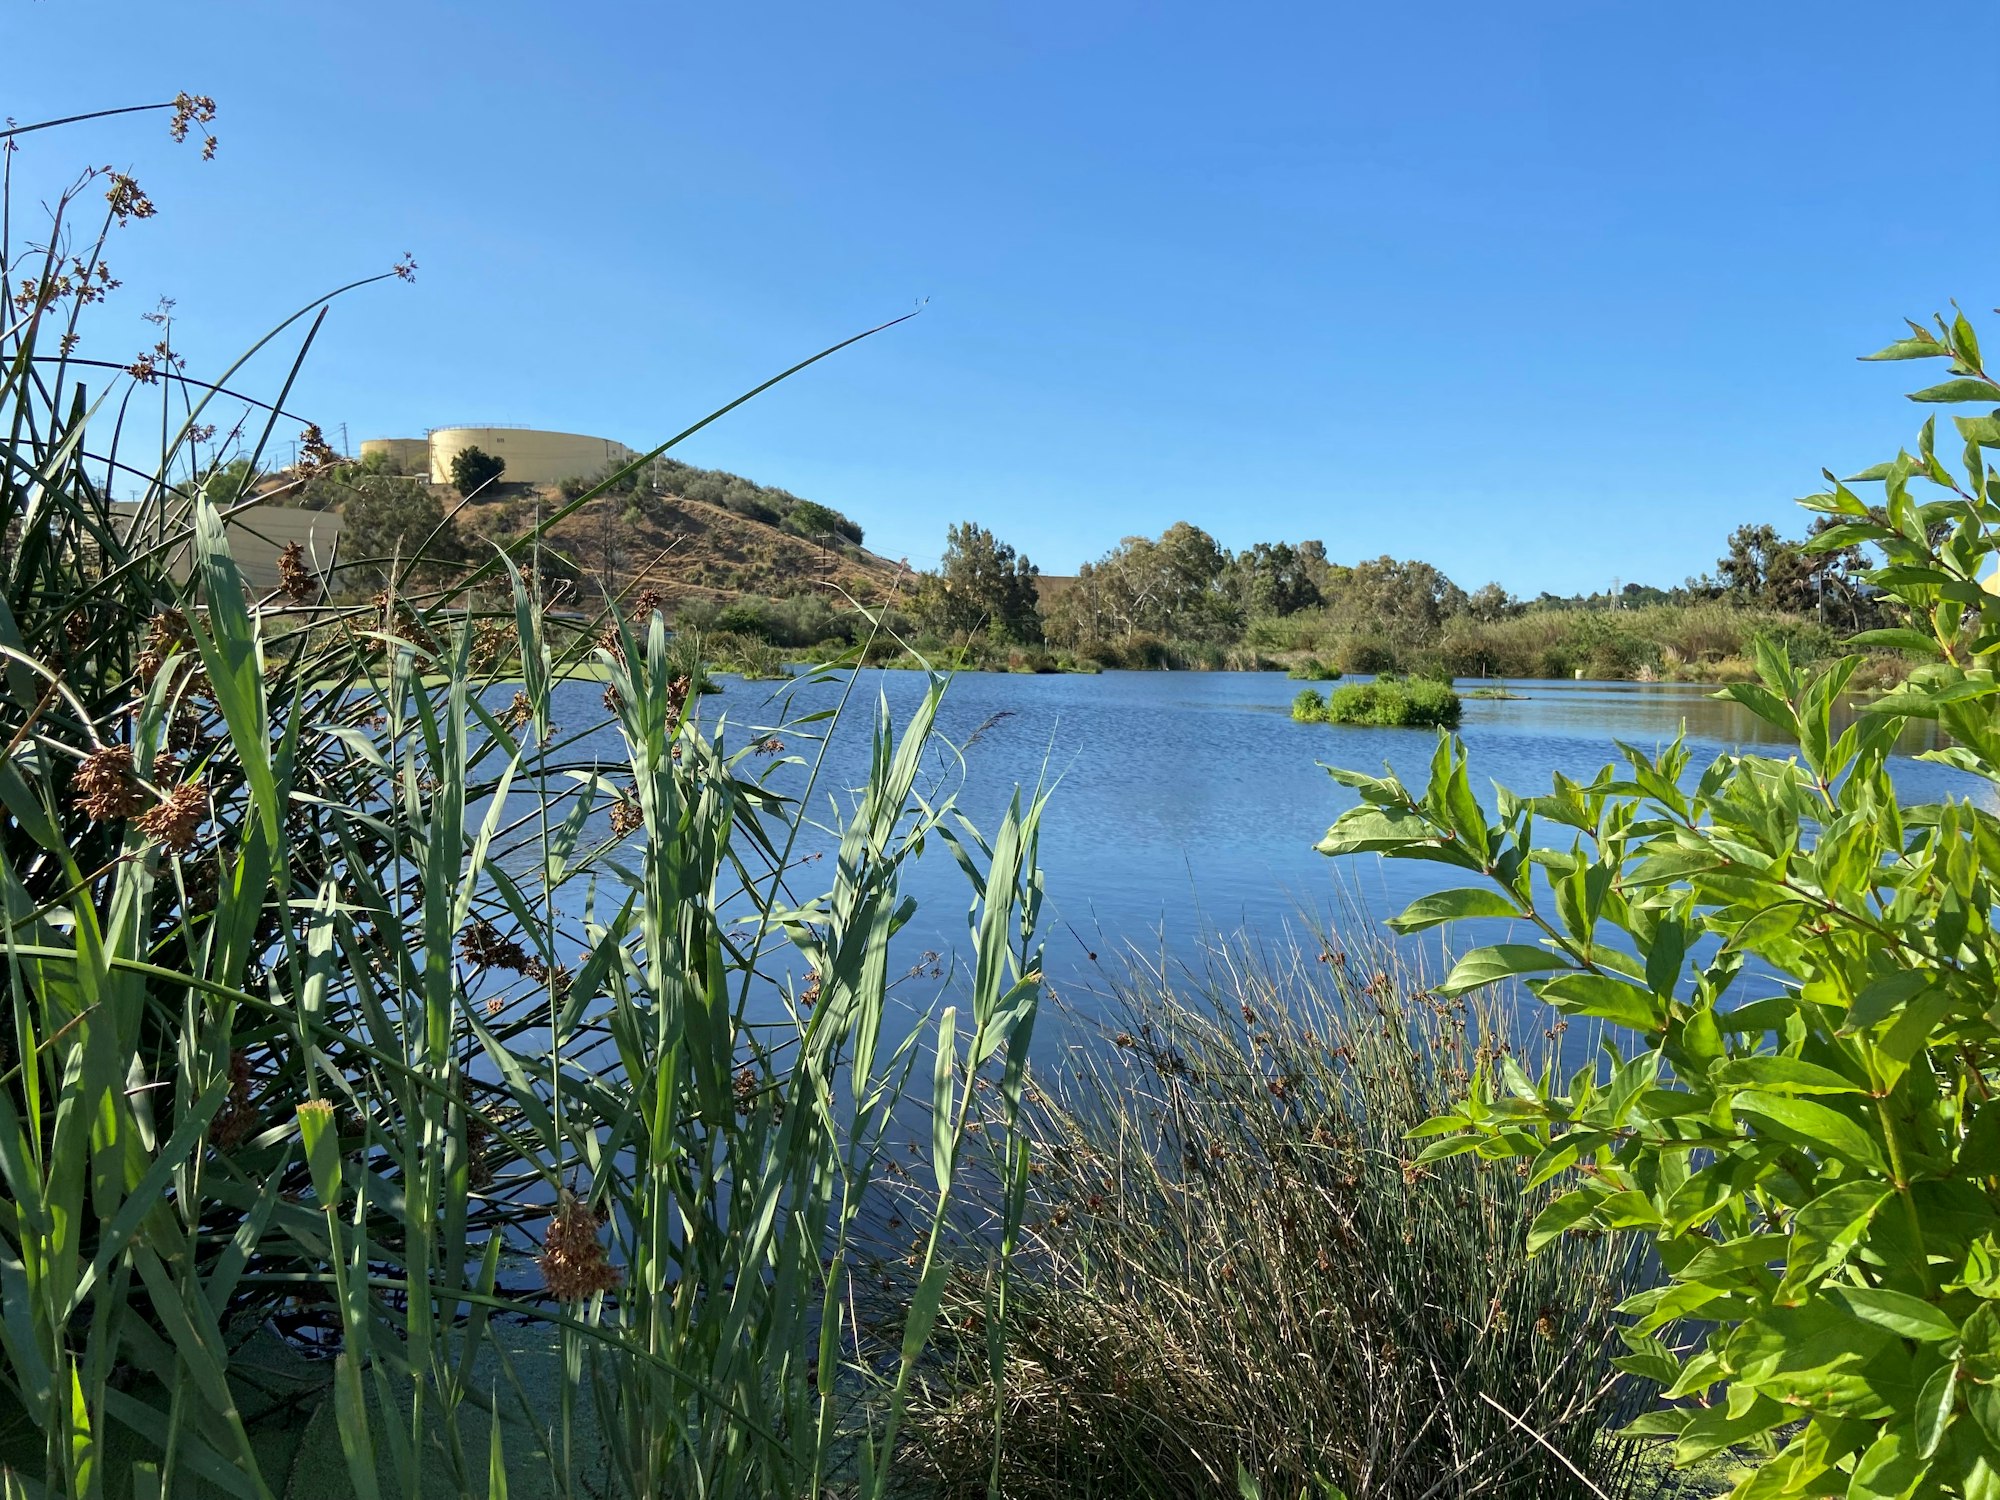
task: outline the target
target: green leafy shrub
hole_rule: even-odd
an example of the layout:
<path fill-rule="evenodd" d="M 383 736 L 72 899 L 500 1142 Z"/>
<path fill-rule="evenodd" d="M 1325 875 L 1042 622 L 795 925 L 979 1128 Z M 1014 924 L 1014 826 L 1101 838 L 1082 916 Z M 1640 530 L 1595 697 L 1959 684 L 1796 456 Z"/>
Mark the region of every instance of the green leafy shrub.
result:
<path fill-rule="evenodd" d="M 1803 671 L 1768 637 L 1756 643 L 1758 681 L 1724 690 L 1798 745 L 1789 759 L 1727 753 L 1699 772 L 1680 743 L 1653 757 L 1633 749 L 1584 785 L 1558 776 L 1547 796 L 1498 795 L 1492 817 L 1474 799 L 1462 747 L 1442 742 L 1421 796 L 1394 779 L 1335 772 L 1363 801 L 1334 824 L 1320 849 L 1442 862 L 1488 882 L 1421 898 L 1391 924 L 1408 933 L 1459 918 L 1513 918 L 1540 936 L 1468 952 L 1438 990 L 1449 997 L 1515 977 L 1561 1013 L 1621 1027 L 1621 1045 L 1567 1076 L 1502 1053 L 1482 1060 L 1465 1101 L 1424 1126 L 1426 1163 L 1461 1155 L 1523 1164 L 1529 1185 L 1561 1188 L 1529 1235 L 1540 1246 L 1577 1231 L 1649 1237 L 1666 1279 L 1627 1301 L 1626 1370 L 1658 1384 L 1664 1400 L 1635 1430 L 1669 1437 L 1681 1463 L 1739 1448 L 1751 1456 L 1735 1496 L 1992 1496 L 2000 1492 L 2000 935 L 1994 924 L 2000 821 L 1981 798 L 1902 806 L 1888 768 L 1897 730 L 1910 719 L 1934 720 L 1954 742 L 1927 757 L 2000 782 L 2000 600 L 1980 586 L 1995 557 L 2000 484 L 1985 455 L 2000 444 L 2000 385 L 1984 370 L 1974 332 L 1961 314 L 1874 357 L 1948 359 L 1952 375 L 1916 398 L 1984 407 L 1958 419 L 1962 474 L 1937 453 L 1934 418 L 1910 452 L 1803 502 L 1834 519 L 1815 547 L 1873 546 L 1887 563 L 1870 574 L 1908 623 L 1863 634 L 1858 644 L 1919 654 L 1927 662 L 1851 727 L 1838 729 L 1833 706 L 1861 665 L 1856 655 Z M 1555 847 L 1535 842 L 1535 823 L 1565 830 Z M 1674 1331 L 1690 1323 L 1706 1332 L 1684 1345 Z"/>
<path fill-rule="evenodd" d="M 1288 671 L 1287 676 L 1294 680 L 1317 681 L 1337 681 L 1344 675 L 1339 668 L 1316 657 L 1309 657 L 1304 661 L 1294 664 Z"/>
<path fill-rule="evenodd" d="M 1299 721 L 1393 727 L 1448 727 L 1457 723 L 1463 712 L 1460 697 L 1449 685 L 1426 679 L 1403 680 L 1383 679 L 1368 683 L 1343 685 L 1323 700 L 1314 689 L 1303 690 L 1294 700 L 1292 716 Z"/>
<path fill-rule="evenodd" d="M 471 496 L 482 493 L 498 482 L 505 472 L 506 464 L 503 458 L 487 453 L 476 446 L 469 446 L 452 457 L 449 468 L 453 486 L 463 496 Z"/>

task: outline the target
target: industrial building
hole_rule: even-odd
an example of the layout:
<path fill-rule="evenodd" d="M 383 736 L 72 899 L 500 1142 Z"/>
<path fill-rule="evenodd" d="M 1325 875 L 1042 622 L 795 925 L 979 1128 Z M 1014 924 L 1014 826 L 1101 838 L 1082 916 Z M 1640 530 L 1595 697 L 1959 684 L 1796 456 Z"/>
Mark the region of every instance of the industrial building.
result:
<path fill-rule="evenodd" d="M 431 484 L 450 484 L 452 458 L 474 447 L 505 461 L 504 484 L 552 485 L 570 477 L 594 477 L 613 465 L 629 462 L 637 453 L 626 445 L 608 438 L 506 425 L 435 427 L 422 438 L 373 438 L 361 442 L 362 459 L 380 454 L 399 472 L 427 475 Z"/>

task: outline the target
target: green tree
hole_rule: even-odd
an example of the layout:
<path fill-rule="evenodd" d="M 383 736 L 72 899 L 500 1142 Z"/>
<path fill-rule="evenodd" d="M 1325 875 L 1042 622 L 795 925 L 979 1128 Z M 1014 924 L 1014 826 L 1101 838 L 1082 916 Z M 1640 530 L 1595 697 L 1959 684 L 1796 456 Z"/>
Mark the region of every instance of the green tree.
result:
<path fill-rule="evenodd" d="M 1211 535 L 1190 523 L 1177 521 L 1157 538 L 1128 537 L 1103 558 L 1080 569 L 1076 584 L 1064 595 L 1057 630 L 1063 644 L 1086 644 L 1144 633 L 1189 640 L 1233 639 L 1240 630 L 1243 612 L 1228 583 L 1229 559 Z"/>
<path fill-rule="evenodd" d="M 391 568 L 423 554 L 426 575 L 465 559 L 466 548 L 455 523 L 447 519 L 435 489 L 417 480 L 398 476 L 362 476 L 349 486 L 341 511 L 340 557 L 344 570 L 351 565 L 374 586 L 388 579 Z"/>
<path fill-rule="evenodd" d="M 449 468 L 452 484 L 462 496 L 471 496 L 484 492 L 500 479 L 506 468 L 505 459 L 487 453 L 476 446 L 469 446 L 453 456 Z"/>
<path fill-rule="evenodd" d="M 245 489 L 255 474 L 249 457 L 238 457 L 214 469 L 205 481 L 204 490 L 209 500 L 220 510 L 225 510 L 244 497 Z"/>
<path fill-rule="evenodd" d="M 1421 794 L 1390 778 L 1336 772 L 1363 800 L 1333 825 L 1320 849 L 1440 862 L 1486 882 L 1422 897 L 1390 925 L 1409 933 L 1461 918 L 1505 918 L 1540 936 L 1469 951 L 1437 990 L 1446 999 L 1514 977 L 1565 1016 L 1613 1029 L 1598 1063 L 1530 1076 L 1504 1048 L 1481 1063 L 1462 1105 L 1417 1132 L 1431 1140 L 1410 1168 L 1461 1152 L 1520 1163 L 1526 1184 L 1561 1188 L 1529 1233 L 1531 1247 L 1570 1231 L 1645 1235 L 1656 1244 L 1660 1282 L 1625 1303 L 1626 1370 L 1659 1384 L 1664 1399 L 1636 1430 L 1670 1438 L 1681 1463 L 1731 1451 L 1750 1456 L 1735 1496 L 1988 1497 L 2000 1494 L 2000 952 L 2000 821 L 1984 797 L 1904 806 L 1890 771 L 1897 734 L 1912 720 L 1936 723 L 1950 743 L 1929 757 L 2000 783 L 2000 600 L 1979 583 L 2000 551 L 1988 450 L 2000 447 L 2000 383 L 1984 370 L 1974 332 L 1961 314 L 1873 356 L 1949 359 L 1952 377 L 1916 393 L 1921 402 L 1977 404 L 1979 414 L 1958 417 L 1963 475 L 1936 453 L 1934 418 L 1908 453 L 1803 502 L 1831 520 L 1808 545 L 1814 556 L 1870 545 L 1887 564 L 1870 575 L 1904 623 L 1857 638 L 1924 656 L 1910 680 L 1851 722 L 1838 708 L 1858 655 L 1802 673 L 1770 642 L 1758 643 L 1759 681 L 1726 692 L 1797 745 L 1784 759 L 1727 752 L 1702 768 L 1679 742 L 1657 756 L 1633 749 L 1584 785 L 1560 776 L 1541 798 L 1498 791 L 1492 814 L 1476 802 L 1462 745 L 1442 740 Z M 1753 527 L 1742 553 L 1767 571 L 1773 548 Z M 1564 831 L 1553 848 L 1533 836 L 1552 823 Z M 1870 504 L 1850 484 L 1882 489 Z"/>
<path fill-rule="evenodd" d="M 838 537 L 859 545 L 863 534 L 860 526 L 832 508 L 813 501 L 800 499 L 794 501 L 786 517 L 787 522 L 803 536 L 823 541 Z"/>
<path fill-rule="evenodd" d="M 1259 543 L 1234 558 L 1230 565 L 1232 589 L 1245 616 L 1283 616 L 1319 606 L 1322 597 L 1305 554 L 1287 542 Z"/>
<path fill-rule="evenodd" d="M 1424 644 L 1436 639 L 1444 622 L 1467 609 L 1467 595 L 1448 577 L 1428 562 L 1398 560 L 1385 555 L 1345 568 L 1334 568 L 1324 588 L 1329 610 L 1357 633 L 1380 633 L 1397 644 Z"/>
<path fill-rule="evenodd" d="M 927 626 L 947 635 L 989 633 L 998 639 L 1025 644 L 1041 643 L 1044 632 L 1039 600 L 1038 571 L 1029 559 L 979 525 L 969 521 L 949 527 L 945 552 L 939 571 L 926 580 L 918 599 L 918 615 Z"/>

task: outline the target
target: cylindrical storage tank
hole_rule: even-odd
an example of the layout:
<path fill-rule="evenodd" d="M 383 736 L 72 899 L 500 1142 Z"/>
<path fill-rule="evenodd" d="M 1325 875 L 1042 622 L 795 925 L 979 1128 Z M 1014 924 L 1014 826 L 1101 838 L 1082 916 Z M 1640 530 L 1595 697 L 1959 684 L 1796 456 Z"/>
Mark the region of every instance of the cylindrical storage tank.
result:
<path fill-rule="evenodd" d="M 431 483 L 450 485 L 452 461 L 458 454 L 475 447 L 506 462 L 501 484 L 553 485 L 569 477 L 593 477 L 612 465 L 630 460 L 635 452 L 616 440 L 587 435 L 520 428 L 455 427 L 432 430 L 428 441 Z"/>
<path fill-rule="evenodd" d="M 376 438 L 363 440 L 360 446 L 360 456 L 364 462 L 379 455 L 392 473 L 428 477 L 430 470 L 430 446 L 427 438 Z"/>

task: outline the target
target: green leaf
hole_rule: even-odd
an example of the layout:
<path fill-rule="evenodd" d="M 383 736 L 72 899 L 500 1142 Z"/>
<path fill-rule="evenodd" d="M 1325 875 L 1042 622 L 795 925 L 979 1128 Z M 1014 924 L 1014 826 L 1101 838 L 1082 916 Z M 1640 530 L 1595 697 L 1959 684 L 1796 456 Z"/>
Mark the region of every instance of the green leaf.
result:
<path fill-rule="evenodd" d="M 934 1173 L 939 1194 L 949 1193 L 955 1158 L 953 1108 L 955 1098 L 956 1034 L 956 1007 L 947 1007 L 940 1017 L 936 1042 L 932 1119 Z"/>
<path fill-rule="evenodd" d="M 1852 645 L 1909 651 L 1932 658 L 1940 658 L 1943 652 L 1936 639 L 1924 632 L 1908 628 L 1896 627 L 1864 631 L 1848 638 L 1848 644 Z"/>
<path fill-rule="evenodd" d="M 1735 1113 L 1754 1128 L 1820 1154 L 1828 1153 L 1873 1171 L 1886 1173 L 1887 1165 L 1877 1141 L 1846 1115 L 1824 1105 L 1771 1093 L 1743 1092 L 1731 1102 Z"/>
<path fill-rule="evenodd" d="M 1653 1032 L 1664 1023 L 1659 999 L 1646 989 L 1598 974 L 1577 971 L 1530 985 L 1538 995 L 1568 1014 L 1603 1019 L 1639 1032 Z"/>
<path fill-rule="evenodd" d="M 1451 996 L 1520 975 L 1568 968 L 1567 960 L 1550 950 L 1523 944 L 1500 944 L 1473 950 L 1458 961 L 1443 984 L 1436 987 L 1440 995 Z"/>
<path fill-rule="evenodd" d="M 1907 398 L 1915 402 L 1935 403 L 1983 402 L 1989 404 L 2000 402 L 2000 390 L 1991 381 L 1970 377 L 1952 379 L 1911 394 Z"/>
<path fill-rule="evenodd" d="M 1849 1007 L 1841 1033 L 1847 1035 L 1872 1026 L 1885 1019 L 1932 983 L 1932 976 L 1921 970 L 1898 969 L 1881 976 L 1864 986 Z"/>
<path fill-rule="evenodd" d="M 1890 1185 L 1877 1181 L 1858 1181 L 1835 1186 L 1798 1210 L 1793 1218 L 1785 1278 L 1777 1294 L 1780 1302 L 1791 1303 L 1814 1292 L 1818 1279 L 1844 1262 L 1865 1234 L 1875 1214 L 1892 1193 Z"/>
<path fill-rule="evenodd" d="M 1568 1230 L 1592 1222 L 1603 1195 L 1584 1189 L 1576 1189 L 1554 1200 L 1538 1214 L 1529 1229 L 1526 1242 L 1527 1249 L 1531 1255 Z"/>
<path fill-rule="evenodd" d="M 1926 1464 L 1918 1455 L 1918 1440 L 1913 1429 L 1894 1427 L 1883 1430 L 1857 1461 L 1847 1489 L 1848 1500 L 1896 1500 L 1910 1494 L 1925 1474 Z"/>
<path fill-rule="evenodd" d="M 1919 1298 L 1887 1288 L 1833 1287 L 1828 1292 L 1858 1318 L 1904 1337 L 1922 1341 L 1940 1342 L 1958 1338 L 1959 1326 L 1939 1308 Z"/>
<path fill-rule="evenodd" d="M 1864 1087 L 1833 1070 L 1786 1056 L 1757 1055 L 1726 1060 L 1713 1066 L 1708 1073 L 1709 1081 L 1719 1089 L 1761 1089 L 1783 1094 L 1855 1094 L 1867 1092 Z"/>
<path fill-rule="evenodd" d="M 1387 925 L 1395 931 L 1406 934 L 1419 931 L 1451 921 L 1472 918 L 1520 919 L 1523 914 L 1515 905 L 1495 890 L 1474 887 L 1452 889 L 1431 894 L 1414 901 L 1399 915 L 1389 920 Z"/>
<path fill-rule="evenodd" d="M 1927 1460 L 1935 1456 L 1941 1447 L 1955 1410 L 1957 1391 L 1957 1362 L 1948 1361 L 1925 1382 L 1918 1395 L 1916 1413 L 1916 1432 L 1918 1457 Z"/>
<path fill-rule="evenodd" d="M 1921 358 L 1948 357 L 1951 351 L 1943 342 L 1925 332 L 1910 338 L 1896 341 L 1871 354 L 1859 357 L 1865 361 L 1894 361 Z"/>

